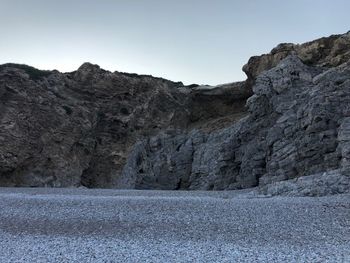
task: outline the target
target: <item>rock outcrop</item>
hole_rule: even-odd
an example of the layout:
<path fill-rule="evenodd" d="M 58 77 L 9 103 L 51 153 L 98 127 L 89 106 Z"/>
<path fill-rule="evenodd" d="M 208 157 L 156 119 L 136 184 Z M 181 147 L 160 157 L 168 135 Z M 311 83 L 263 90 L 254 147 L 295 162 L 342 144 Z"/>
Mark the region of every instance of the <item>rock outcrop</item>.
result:
<path fill-rule="evenodd" d="M 271 196 L 323 196 L 328 195 L 350 193 L 350 177 L 348 174 L 344 175 L 341 171 L 337 170 L 330 171 L 307 176 L 304 176 L 286 181 L 282 181 L 262 186 L 259 190 L 260 193 Z"/>
<path fill-rule="evenodd" d="M 93 64 L 85 63 L 75 72 L 63 74 L 57 71 L 42 71 L 23 65 L 7 64 L 0 66 L 0 186 L 44 186 L 63 187 L 83 185 L 89 187 L 118 187 L 117 182 L 132 146 L 138 140 L 167 129 L 179 129 L 184 130 L 190 127 L 201 129 L 214 130 L 229 125 L 232 120 L 244 113 L 244 105 L 248 96 L 241 87 L 245 83 L 235 83 L 212 90 L 199 90 L 166 80 L 149 76 L 106 71 Z"/>
<path fill-rule="evenodd" d="M 335 68 L 327 69 L 305 65 L 296 55 L 291 55 L 282 61 L 274 68 L 259 75 L 253 88 L 254 95 L 247 100 L 249 115 L 227 128 L 207 134 L 197 131 L 193 131 L 187 134 L 160 134 L 136 145 L 125 167 L 122 178 L 135 179 L 128 185 L 124 183 L 124 187 L 140 188 L 220 190 L 225 189 L 237 189 L 264 185 L 332 170 L 341 169 L 343 175 L 349 174 L 348 165 L 348 129 L 350 129 L 349 107 L 350 99 L 350 62 Z"/>
<path fill-rule="evenodd" d="M 259 74 L 276 66 L 283 59 L 290 55 L 297 55 L 305 64 L 315 66 L 328 67 L 335 67 L 340 65 L 350 59 L 350 30 L 348 33 L 341 35 L 333 35 L 329 37 L 325 37 L 309 42 L 303 44 L 283 43 L 272 49 L 270 53 L 259 56 L 254 56 L 250 58 L 247 64 L 243 66 L 243 70 L 246 74 L 248 78 L 247 81 L 247 86 L 250 87 L 254 86 L 255 80 Z"/>
<path fill-rule="evenodd" d="M 238 189 L 259 186 L 262 192 L 268 194 L 320 195 L 348 192 L 350 171 L 350 74 L 350 33 L 317 40 L 301 45 L 281 44 L 269 54 L 251 58 L 244 69 L 248 77 L 247 81 L 228 84 L 210 88 L 191 86 L 158 78 L 102 70 L 98 66 L 86 63 L 75 72 L 62 74 L 56 71 L 41 71 L 22 65 L 0 65 L 0 186 L 75 186 L 146 189 L 189 189 L 215 190 Z"/>

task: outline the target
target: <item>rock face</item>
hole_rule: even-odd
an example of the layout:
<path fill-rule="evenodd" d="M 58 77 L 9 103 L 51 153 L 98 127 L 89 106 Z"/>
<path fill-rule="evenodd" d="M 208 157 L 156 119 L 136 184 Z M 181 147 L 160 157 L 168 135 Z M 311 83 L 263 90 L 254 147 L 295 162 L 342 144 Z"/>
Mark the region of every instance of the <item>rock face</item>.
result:
<path fill-rule="evenodd" d="M 332 170 L 341 169 L 341 174 L 349 175 L 348 164 L 348 144 L 350 124 L 349 112 L 350 94 L 350 63 L 346 63 L 336 68 L 326 69 L 304 65 L 296 55 L 291 55 L 282 61 L 274 68 L 259 75 L 253 88 L 254 95 L 247 100 L 249 115 L 227 128 L 207 134 L 195 131 L 185 134 L 160 134 L 136 145 L 124 169 L 122 178 L 128 178 L 129 185 L 124 182 L 123 187 L 173 189 L 197 189 L 210 190 L 235 189 L 266 185 L 271 183 Z"/>
<path fill-rule="evenodd" d="M 262 193 L 275 194 L 319 195 L 349 192 L 350 169 L 350 37 L 350 33 L 317 40 L 301 45 L 281 44 L 269 54 L 251 58 L 244 69 L 248 77 L 247 82 L 238 82 L 207 89 L 193 85 L 189 86 L 153 77 L 105 71 L 93 64 L 84 64 L 76 72 L 66 73 L 39 71 L 30 67 L 15 65 L 4 65 L 0 67 L 0 184 L 20 186 L 75 186 L 146 189 L 192 189 L 213 190 L 236 189 L 260 186 Z"/>
<path fill-rule="evenodd" d="M 270 53 L 259 56 L 254 56 L 250 58 L 247 64 L 243 66 L 243 70 L 248 77 L 247 82 L 251 88 L 259 74 L 276 66 L 283 59 L 290 55 L 297 55 L 305 64 L 309 65 L 325 67 L 335 67 L 340 65 L 350 59 L 350 30 L 348 33 L 341 35 L 334 35 L 322 38 L 299 45 L 290 43 L 283 43 L 272 49 Z"/>
<path fill-rule="evenodd" d="M 282 181 L 266 185 L 261 187 L 260 192 L 266 195 L 277 196 L 275 195 L 284 196 L 322 196 L 336 194 L 350 193 L 350 176 L 342 174 L 342 172 L 338 170 L 334 170 L 326 172 L 307 176 L 304 176 L 286 181 Z"/>
<path fill-rule="evenodd" d="M 137 140 L 157 133 L 166 129 L 185 129 L 191 126 L 201 129 L 203 125 L 210 130 L 217 129 L 217 121 L 223 126 L 228 125 L 226 118 L 233 119 L 245 112 L 244 105 L 248 96 L 241 87 L 245 83 L 235 83 L 212 91 L 204 90 L 195 90 L 182 84 L 148 76 L 105 71 L 94 65 L 86 63 L 75 72 L 63 74 L 56 71 L 41 71 L 34 68 L 22 65 L 7 64 L 0 66 L 0 185 L 5 186 L 47 186 L 62 187 L 83 185 L 89 187 L 117 187 L 117 181 L 132 146 Z M 206 106 L 210 103 L 216 107 L 211 110 Z"/>

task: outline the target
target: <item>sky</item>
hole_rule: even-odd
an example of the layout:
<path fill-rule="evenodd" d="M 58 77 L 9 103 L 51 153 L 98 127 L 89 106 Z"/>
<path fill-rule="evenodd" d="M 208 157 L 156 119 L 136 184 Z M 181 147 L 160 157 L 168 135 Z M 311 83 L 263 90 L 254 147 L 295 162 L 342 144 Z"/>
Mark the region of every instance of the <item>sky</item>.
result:
<path fill-rule="evenodd" d="M 273 0 L 55 0 L 0 0 L 0 64 L 9 62 L 27 64 L 42 69 L 55 69 L 65 72 L 74 71 L 85 62 L 95 63 L 108 70 L 152 75 L 190 84 L 194 83 L 214 85 L 242 80 L 246 78 L 241 69 L 251 56 L 266 53 L 278 44 L 284 42 L 301 43 L 332 34 L 344 33 L 350 30 L 350 0 L 295 0 L 291 1 Z"/>

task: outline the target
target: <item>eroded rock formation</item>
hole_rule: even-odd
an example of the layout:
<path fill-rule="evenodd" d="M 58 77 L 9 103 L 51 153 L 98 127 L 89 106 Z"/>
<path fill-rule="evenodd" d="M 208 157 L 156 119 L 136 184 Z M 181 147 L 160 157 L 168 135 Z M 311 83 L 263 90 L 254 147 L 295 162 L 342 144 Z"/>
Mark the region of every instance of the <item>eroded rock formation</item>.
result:
<path fill-rule="evenodd" d="M 65 74 L 55 71 L 42 71 L 23 65 L 5 64 L 0 67 L 0 186 L 47 186 L 62 187 L 83 185 L 89 187 L 118 187 L 117 182 L 131 148 L 136 141 L 167 129 L 177 129 L 184 130 L 190 127 L 212 130 L 229 125 L 230 121 L 244 114 L 244 105 L 248 95 L 241 87 L 245 83 L 235 83 L 213 91 L 192 89 L 181 84 L 158 78 L 116 72 L 112 73 L 101 69 L 96 65 L 86 63 L 75 72 Z"/>
<path fill-rule="evenodd" d="M 297 55 L 305 64 L 309 65 L 325 67 L 335 67 L 340 65 L 350 59 L 350 30 L 348 33 L 341 35 L 333 35 L 329 37 L 325 37 L 309 42 L 303 44 L 283 43 L 272 49 L 270 53 L 259 56 L 254 56 L 250 58 L 247 64 L 243 66 L 243 70 L 246 74 L 248 78 L 247 80 L 248 86 L 252 87 L 259 74 L 276 66 L 283 59 L 290 55 Z"/>
<path fill-rule="evenodd" d="M 259 186 L 264 193 L 275 194 L 295 194 L 318 195 L 349 191 L 350 131 L 350 33 L 324 38 L 300 45 L 281 44 L 268 54 L 251 58 L 244 69 L 248 77 L 247 81 L 228 84 L 211 89 L 204 89 L 149 76 L 104 71 L 97 66 L 87 63 L 83 65 L 75 72 L 62 74 L 56 71 L 41 71 L 25 66 L 8 64 L 0 66 L 0 184 L 4 186 L 75 186 L 150 189 L 195 189 L 212 190 L 237 189 Z M 313 183 L 321 187 L 311 190 Z"/>
<path fill-rule="evenodd" d="M 236 189 L 268 184 L 322 172 L 340 169 L 340 173 L 348 174 L 348 142 L 350 90 L 350 62 L 328 70 L 323 68 L 306 66 L 296 55 L 291 55 L 279 63 L 277 67 L 260 74 L 253 89 L 254 95 L 247 100 L 249 115 L 227 128 L 209 133 L 194 131 L 184 134 L 160 134 L 138 144 L 134 149 L 124 170 L 123 177 L 129 180 L 123 187 L 174 189 L 198 189 L 209 190 Z M 165 181 L 164 176 L 172 179 Z M 136 179 L 130 184 L 130 178 Z"/>

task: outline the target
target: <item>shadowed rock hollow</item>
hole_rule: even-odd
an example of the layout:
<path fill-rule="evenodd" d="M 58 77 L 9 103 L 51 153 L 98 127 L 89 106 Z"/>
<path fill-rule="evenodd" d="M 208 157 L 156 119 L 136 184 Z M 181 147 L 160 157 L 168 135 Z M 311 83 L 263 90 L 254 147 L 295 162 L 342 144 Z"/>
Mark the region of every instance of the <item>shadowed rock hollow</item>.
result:
<path fill-rule="evenodd" d="M 149 76 L 106 71 L 88 63 L 82 65 L 76 72 L 62 73 L 55 71 L 42 71 L 23 65 L 7 64 L 0 66 L 0 183 L 3 186 L 75 186 L 150 189 L 196 189 L 211 190 L 236 189 L 260 186 L 265 193 L 280 194 L 297 193 L 321 195 L 330 192 L 312 191 L 313 183 L 321 178 L 324 185 L 333 189 L 330 193 L 345 192 L 349 190 L 350 114 L 350 33 L 316 40 L 302 45 L 281 44 L 268 54 L 251 58 L 243 68 L 248 77 L 247 81 L 218 86 L 212 89 L 183 84 Z M 295 178 L 311 175 L 310 180 L 300 180 L 296 187 Z M 276 183 L 287 180 L 287 184 Z"/>

